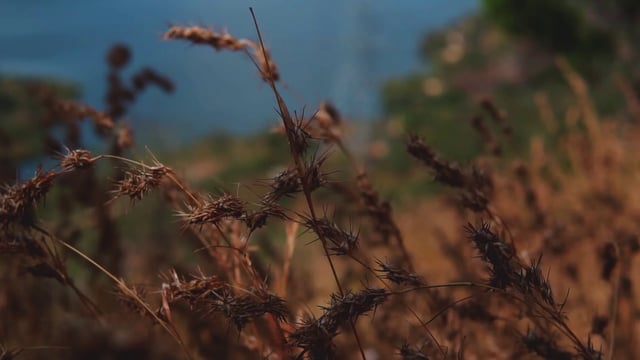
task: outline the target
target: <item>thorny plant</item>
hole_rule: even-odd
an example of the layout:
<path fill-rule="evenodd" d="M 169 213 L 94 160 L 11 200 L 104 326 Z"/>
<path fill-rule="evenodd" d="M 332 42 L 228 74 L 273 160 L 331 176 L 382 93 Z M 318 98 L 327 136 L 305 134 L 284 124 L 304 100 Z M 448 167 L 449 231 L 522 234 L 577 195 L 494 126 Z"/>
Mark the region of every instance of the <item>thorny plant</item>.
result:
<path fill-rule="evenodd" d="M 149 164 L 122 156 L 133 145 L 130 130 L 114 131 L 117 122 L 137 93 L 151 83 L 171 91 L 171 82 L 147 68 L 133 77 L 131 88 L 123 84 L 118 72 L 131 56 L 122 45 L 110 51 L 108 110 L 100 111 L 46 94 L 47 122 L 63 121 L 69 130 L 65 146 L 58 146 L 58 164 L 48 172 L 39 168 L 31 179 L 4 185 L 0 191 L 0 252 L 6 277 L 29 275 L 53 279 L 72 290 L 93 320 L 82 318 L 81 330 L 66 328 L 66 333 L 86 334 L 73 343 L 66 342 L 65 357 L 82 358 L 105 351 L 112 356 L 207 358 L 211 357 L 285 359 L 383 358 L 422 359 L 503 358 L 593 359 L 634 358 L 636 351 L 633 258 L 639 247 L 636 209 L 611 184 L 631 180 L 629 173 L 638 175 L 638 166 L 620 150 L 640 148 L 615 132 L 620 124 L 600 122 L 588 99 L 585 83 L 563 60 L 558 63 L 578 97 L 578 110 L 587 130 L 573 129 L 564 139 L 566 145 L 555 160 L 532 141 L 532 162 L 515 164 L 513 173 L 494 169 L 505 162 L 499 138 L 509 139 L 511 128 L 499 109 L 488 99 L 480 104 L 503 134 L 496 137 L 479 114 L 471 121 L 486 143 L 490 156 L 466 167 L 443 159 L 417 136 L 409 136 L 406 151 L 427 167 L 435 180 L 454 189 L 456 216 L 450 225 L 466 232 L 465 242 L 442 239 L 440 256 L 456 267 L 445 283 L 426 281 L 435 274 L 413 262 L 435 256 L 421 254 L 405 239 L 390 203 L 378 193 L 364 166 L 353 156 L 343 138 L 345 121 L 330 103 L 323 103 L 309 121 L 292 115 L 278 89 L 279 73 L 264 44 L 256 23 L 258 42 L 199 27 L 172 26 L 164 36 L 222 50 L 242 51 L 252 60 L 275 96 L 292 163 L 268 182 L 268 191 L 252 202 L 228 191 L 206 195 L 190 187 L 177 172 L 154 157 Z M 121 277 L 120 243 L 110 209 L 123 196 L 136 205 L 158 191 L 180 221 L 182 237 L 199 241 L 200 251 L 208 256 L 196 273 L 192 264 L 178 264 L 163 275 L 161 285 L 136 285 Z M 37 211 L 54 187 L 92 186 L 98 182 L 98 163 L 110 162 L 112 170 L 110 188 L 92 187 L 100 232 L 96 255 L 88 256 L 74 234 L 60 230 Z M 18 343 L 7 323 L 18 316 L 36 316 L 65 324 L 53 306 L 72 312 L 71 300 L 52 295 L 45 306 L 29 307 L 19 303 L 38 295 L 38 282 L 29 282 L 20 293 L 15 285 L 0 291 L 3 324 L 0 338 L 17 342 L 0 353 L 2 359 L 18 358 L 31 344 Z M 295 260 L 299 227 L 320 245 L 327 268 L 313 270 L 317 279 L 329 272 L 334 284 L 326 305 L 305 314 L 300 299 L 305 284 L 295 272 L 305 272 Z M 94 300 L 101 289 L 91 281 L 77 286 L 68 263 L 82 259 L 116 285 L 109 292 L 120 305 L 145 318 L 175 340 L 175 347 L 162 341 L 163 334 L 150 333 L 147 338 L 138 338 L 107 314 L 116 311 L 107 299 Z M 276 269 L 265 269 L 252 241 L 272 222 L 287 227 L 286 245 Z M 328 215 L 327 204 L 316 192 L 336 190 L 348 202 L 354 199 L 358 209 L 351 215 L 363 221 L 361 229 L 343 226 L 345 220 Z M 337 147 L 351 165 L 355 177 L 351 184 L 333 184 L 325 168 L 329 152 L 318 155 L 320 146 Z M 114 145 L 109 153 L 96 155 L 80 147 L 78 120 L 91 117 L 98 132 Z M 587 282 L 601 276 L 607 296 L 604 312 L 588 287 L 579 285 L 582 274 Z M 597 253 L 601 271 L 591 272 L 570 251 Z M 573 311 L 583 313 L 585 308 L 598 310 L 589 329 L 573 321 Z M 576 286 L 558 298 L 556 274 Z M 603 211 L 584 210 L 575 201 L 604 207 Z M 559 168 L 559 160 L 572 163 L 570 171 Z M 426 230 L 409 236 L 425 241 Z M 97 334 L 104 343 L 89 340 L 87 334 Z M 39 339 L 58 339 L 50 333 L 42 332 Z M 635 134 L 640 131 L 636 123 L 625 130 Z M 37 321 L 16 331 L 32 331 Z M 374 326 L 363 326 L 367 314 Z M 73 219 L 63 217 L 62 225 L 69 225 Z M 472 248 L 478 260 L 472 263 Z M 563 272 L 555 271 L 565 261 Z"/>

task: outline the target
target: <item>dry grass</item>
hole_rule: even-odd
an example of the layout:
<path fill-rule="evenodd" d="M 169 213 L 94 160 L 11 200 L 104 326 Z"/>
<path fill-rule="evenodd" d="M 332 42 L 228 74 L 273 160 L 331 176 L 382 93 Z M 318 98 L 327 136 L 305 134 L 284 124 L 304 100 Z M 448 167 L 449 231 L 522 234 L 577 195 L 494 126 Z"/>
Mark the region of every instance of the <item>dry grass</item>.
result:
<path fill-rule="evenodd" d="M 488 154 L 465 167 L 445 160 L 417 136 L 408 136 L 406 151 L 438 181 L 452 189 L 449 193 L 397 210 L 381 197 L 363 165 L 349 152 L 338 111 L 326 102 L 310 119 L 295 118 L 278 92 L 279 73 L 261 41 L 241 40 L 203 28 L 173 26 L 164 36 L 224 50 L 242 51 L 251 58 L 274 94 L 282 122 L 283 141 L 289 142 L 291 164 L 248 199 L 231 189 L 210 195 L 189 187 L 172 168 L 153 157 L 146 163 L 123 156 L 134 142 L 121 120 L 132 100 L 149 83 L 171 90 L 171 83 L 148 68 L 133 76 L 131 88 L 118 75 L 130 56 L 126 47 L 116 47 L 110 54 L 109 110 L 100 111 L 41 93 L 48 123 L 61 122 L 69 129 L 65 147 L 60 146 L 57 167 L 39 171 L 29 180 L 3 186 L 0 192 L 0 249 L 3 286 L 0 290 L 0 358 L 80 358 L 389 359 L 485 359 L 489 358 L 612 359 L 637 358 L 637 264 L 640 200 L 635 189 L 640 179 L 638 123 L 599 119 L 583 80 L 563 60 L 558 63 L 576 95 L 575 106 L 567 112 L 560 147 L 549 152 L 540 138 L 532 138 L 530 159 L 501 159 L 501 142 L 510 141 L 510 124 L 490 100 L 480 103 L 496 124 L 472 121 L 487 145 Z M 126 235 L 116 232 L 115 209 L 136 207 L 158 193 L 179 224 L 169 236 L 171 243 L 148 244 L 146 250 L 127 254 Z M 90 117 L 111 151 L 96 156 L 80 147 L 78 121 Z M 326 164 L 329 149 L 350 162 L 352 179 L 336 185 Z M 58 187 L 57 212 L 48 219 L 38 211 L 46 197 Z M 537 99 L 542 119 L 553 133 L 558 129 L 542 95 Z M 70 215 L 74 207 L 92 210 L 88 225 Z M 133 259 L 151 272 L 128 274 L 125 259 Z M 78 232 L 91 228 L 94 234 L 92 247 L 78 241 Z M 623 87 L 632 114 L 637 102 L 635 95 Z M 195 252 L 178 260 L 170 252 L 187 248 Z"/>

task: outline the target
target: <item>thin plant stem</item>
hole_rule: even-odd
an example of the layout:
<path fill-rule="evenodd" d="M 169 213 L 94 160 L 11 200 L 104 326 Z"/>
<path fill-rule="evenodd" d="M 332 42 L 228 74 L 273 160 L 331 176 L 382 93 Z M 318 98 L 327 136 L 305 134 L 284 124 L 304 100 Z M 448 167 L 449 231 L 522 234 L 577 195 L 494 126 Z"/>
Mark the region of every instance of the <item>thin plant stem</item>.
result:
<path fill-rule="evenodd" d="M 309 210 L 313 225 L 314 230 L 321 241 L 324 253 L 330 266 L 335 281 L 338 289 L 341 296 L 344 296 L 344 291 L 336 271 L 335 266 L 328 251 L 327 240 L 321 231 L 318 231 L 316 224 L 317 218 L 311 195 L 311 191 L 305 175 L 305 169 L 300 155 L 295 147 L 295 140 L 293 136 L 294 124 L 288 109 L 277 88 L 274 79 L 270 76 L 265 76 L 276 98 L 285 129 L 288 137 L 290 148 L 290 152 L 294 160 L 303 189 L 304 196 Z M 263 54 L 266 64 L 266 68 L 269 69 L 269 58 L 267 55 L 264 44 L 254 11 L 252 7 L 249 7 L 252 16 Z M 365 360 L 367 359 L 353 320 L 351 326 L 362 357 Z"/>
<path fill-rule="evenodd" d="M 194 359 L 178 332 L 173 325 L 162 320 L 148 305 L 145 301 L 140 298 L 136 292 L 130 290 L 126 284 L 94 260 L 63 240 L 56 237 L 43 228 L 36 226 L 35 229 L 73 252 L 88 262 L 110 278 L 117 284 L 119 288 L 132 298 L 170 334 L 180 346 L 188 359 Z"/>

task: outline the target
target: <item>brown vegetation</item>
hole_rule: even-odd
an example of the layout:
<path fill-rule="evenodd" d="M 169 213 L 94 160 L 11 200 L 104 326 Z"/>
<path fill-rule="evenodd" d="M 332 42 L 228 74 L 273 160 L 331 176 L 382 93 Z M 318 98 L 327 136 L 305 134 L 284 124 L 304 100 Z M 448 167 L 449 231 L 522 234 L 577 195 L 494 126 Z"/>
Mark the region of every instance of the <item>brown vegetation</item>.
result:
<path fill-rule="evenodd" d="M 39 169 L 31 179 L 3 186 L 0 192 L 0 245 L 2 286 L 0 290 L 0 358 L 155 358 L 313 359 L 356 358 L 449 359 L 526 358 L 569 359 L 637 358 L 637 267 L 635 255 L 640 248 L 640 200 L 635 189 L 640 179 L 638 123 L 598 118 L 583 80 L 563 61 L 558 62 L 576 96 L 556 148 L 546 149 L 541 138 L 532 138 L 530 158 L 522 160 L 501 158 L 500 142 L 510 141 L 510 126 L 495 104 L 486 99 L 481 105 L 496 124 L 485 124 L 479 117 L 472 123 L 487 143 L 488 155 L 464 166 L 443 159 L 417 136 L 408 136 L 407 152 L 450 191 L 434 199 L 416 201 L 409 209 L 395 210 L 377 191 L 364 166 L 350 152 L 342 136 L 343 121 L 334 107 L 326 103 L 309 120 L 294 116 L 279 93 L 277 69 L 261 41 L 240 40 L 202 28 L 173 26 L 164 37 L 212 46 L 216 50 L 245 51 L 274 93 L 291 157 L 290 165 L 248 199 L 231 190 L 209 195 L 188 186 L 173 169 L 154 157 L 149 164 L 122 156 L 133 142 L 116 130 L 128 104 L 147 82 L 171 90 L 170 82 L 148 69 L 133 78 L 133 90 L 120 81 L 117 71 L 128 61 L 128 50 L 120 46 L 110 53 L 110 108 L 103 111 L 41 95 L 50 121 L 62 121 L 70 130 L 65 147 L 60 146 L 58 164 L 50 170 Z M 113 209 L 133 206 L 158 192 L 179 221 L 179 229 L 170 235 L 173 245 L 129 254 L 157 271 L 135 275 L 135 281 L 127 279 L 125 234 L 117 234 Z M 109 154 L 94 155 L 79 147 L 77 121 L 90 117 L 104 140 L 112 145 Z M 326 164 L 329 148 L 337 148 L 352 166 L 352 180 L 336 184 Z M 159 263 L 153 255 L 179 247 L 197 250 L 193 256 Z M 48 218 L 38 211 L 46 197 L 59 188 L 56 213 Z M 70 216 L 70 206 L 91 209 L 93 217 L 89 226 Z M 91 226 L 97 237 L 91 247 L 78 241 L 78 233 Z M 279 239 L 273 235 L 284 227 L 286 234 Z M 106 162 L 107 176 L 98 166 Z"/>

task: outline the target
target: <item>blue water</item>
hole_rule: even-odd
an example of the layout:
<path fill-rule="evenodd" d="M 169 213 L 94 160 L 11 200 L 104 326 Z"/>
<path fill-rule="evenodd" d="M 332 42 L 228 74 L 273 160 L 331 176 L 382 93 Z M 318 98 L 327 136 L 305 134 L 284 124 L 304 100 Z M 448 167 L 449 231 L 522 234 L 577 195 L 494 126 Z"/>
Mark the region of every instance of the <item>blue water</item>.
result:
<path fill-rule="evenodd" d="M 396 1 L 374 0 L 263 0 L 257 1 L 219 0 L 0 0 L 0 74 L 37 75 L 69 80 L 80 85 L 84 101 L 99 108 L 103 107 L 106 71 L 104 55 L 111 44 L 123 41 L 133 50 L 133 61 L 127 69 L 131 72 L 143 65 L 149 65 L 170 77 L 176 85 L 176 92 L 170 97 L 155 89 L 148 91 L 132 109 L 129 117 L 139 137 L 179 144 L 218 130 L 235 133 L 245 133 L 276 124 L 273 97 L 248 59 L 240 53 L 216 53 L 211 48 L 192 46 L 184 42 L 164 41 L 160 38 L 169 24 L 204 25 L 218 30 L 226 28 L 237 37 L 256 38 L 248 7 L 254 7 L 267 45 L 280 69 L 291 108 L 313 110 L 322 99 L 330 99 L 347 115 L 372 119 L 380 114 L 378 95 L 381 83 L 386 79 L 419 69 L 418 42 L 426 32 L 439 28 L 478 7 L 479 0 L 412 0 Z"/>

